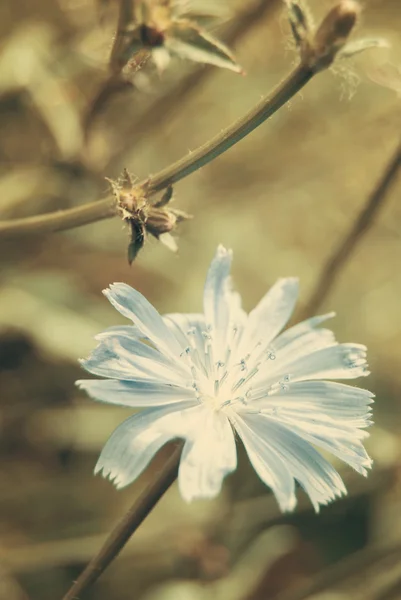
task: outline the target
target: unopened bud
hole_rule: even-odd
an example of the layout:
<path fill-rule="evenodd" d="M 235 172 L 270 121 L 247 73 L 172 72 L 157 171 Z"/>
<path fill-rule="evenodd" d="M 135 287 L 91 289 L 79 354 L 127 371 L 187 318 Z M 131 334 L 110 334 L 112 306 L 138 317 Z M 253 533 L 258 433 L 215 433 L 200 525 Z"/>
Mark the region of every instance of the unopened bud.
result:
<path fill-rule="evenodd" d="M 361 10 L 360 5 L 353 0 L 343 0 L 330 11 L 323 20 L 316 33 L 313 44 L 315 61 L 318 69 L 327 67 L 334 59 L 339 50 L 345 45 L 348 40 L 350 34 L 354 28 Z"/>
<path fill-rule="evenodd" d="M 158 238 L 161 234 L 166 233 L 172 231 L 175 227 L 177 222 L 177 218 L 171 210 L 159 209 L 151 207 L 149 211 L 148 216 L 146 222 L 146 228 L 154 237 Z"/>

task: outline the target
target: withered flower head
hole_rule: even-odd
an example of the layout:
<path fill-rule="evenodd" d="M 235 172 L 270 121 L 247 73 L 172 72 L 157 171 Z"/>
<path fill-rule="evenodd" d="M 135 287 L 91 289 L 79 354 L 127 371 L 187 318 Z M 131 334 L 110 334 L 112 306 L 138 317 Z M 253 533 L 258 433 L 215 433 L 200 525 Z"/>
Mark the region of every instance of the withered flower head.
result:
<path fill-rule="evenodd" d="M 119 181 L 110 180 L 120 214 L 123 220 L 129 224 L 131 231 L 131 238 L 128 248 L 128 260 L 131 265 L 145 242 L 148 233 L 163 243 L 174 253 L 177 249 L 176 241 L 171 233 L 179 222 L 192 217 L 183 211 L 168 206 L 173 196 L 173 186 L 168 186 L 160 199 L 153 203 L 149 200 L 146 185 L 136 185 L 127 171 L 125 169 L 122 177 Z"/>
<path fill-rule="evenodd" d="M 229 49 L 199 24 L 203 17 L 208 16 L 206 5 L 199 15 L 197 11 L 186 10 L 187 3 L 174 0 L 138 0 L 131 9 L 122 15 L 122 22 L 114 43 L 111 59 L 111 67 L 119 72 L 136 54 L 145 52 L 151 56 L 159 71 L 164 70 L 173 56 L 198 62 L 211 64 L 219 67 L 226 68 L 239 73 L 243 72 Z"/>

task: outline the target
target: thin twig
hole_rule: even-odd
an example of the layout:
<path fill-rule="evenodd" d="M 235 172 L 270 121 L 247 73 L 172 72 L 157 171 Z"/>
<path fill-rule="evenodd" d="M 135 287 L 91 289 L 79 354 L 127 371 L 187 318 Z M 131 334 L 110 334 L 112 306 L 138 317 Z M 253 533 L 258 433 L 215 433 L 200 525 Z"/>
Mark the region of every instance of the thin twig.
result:
<path fill-rule="evenodd" d="M 385 202 L 388 197 L 388 193 L 395 182 L 401 167 L 401 143 L 386 166 L 383 173 L 378 182 L 370 194 L 366 203 L 360 214 L 345 237 L 341 241 L 329 259 L 321 274 L 308 302 L 304 308 L 302 316 L 307 317 L 314 313 L 322 304 L 335 284 L 336 280 L 347 261 L 349 260 L 358 244 L 373 225 L 379 211 L 383 207 Z"/>
<path fill-rule="evenodd" d="M 139 184 L 146 186 L 149 197 L 161 190 L 193 173 L 226 151 L 254 130 L 271 116 L 305 86 L 315 73 L 314 68 L 300 63 L 276 89 L 272 94 L 263 99 L 243 117 L 238 120 L 202 146 L 153 176 Z M 109 196 L 108 198 L 87 204 L 83 206 L 45 215 L 7 221 L 0 221 L 0 238 L 5 239 L 30 234 L 42 234 L 69 229 L 115 216 L 117 211 L 114 199 Z"/>
<path fill-rule="evenodd" d="M 96 555 L 89 563 L 77 580 L 64 597 L 63 600 L 75 600 L 97 580 L 103 572 L 119 553 L 132 535 L 137 529 L 159 500 L 176 479 L 178 471 L 178 467 L 182 449 L 182 443 L 180 443 L 164 466 L 162 470 L 135 501 L 133 505 L 119 522 L 106 540 L 103 546 Z"/>

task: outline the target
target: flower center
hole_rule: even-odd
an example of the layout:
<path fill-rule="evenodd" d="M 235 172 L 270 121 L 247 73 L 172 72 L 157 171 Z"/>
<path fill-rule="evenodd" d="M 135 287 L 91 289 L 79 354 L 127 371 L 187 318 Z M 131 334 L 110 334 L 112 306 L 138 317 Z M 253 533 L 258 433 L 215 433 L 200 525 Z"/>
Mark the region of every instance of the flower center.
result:
<path fill-rule="evenodd" d="M 192 385 L 199 401 L 207 403 L 214 410 L 221 410 L 234 405 L 247 405 L 252 396 L 252 384 L 261 367 L 266 368 L 268 362 L 276 359 L 274 348 L 264 348 L 261 341 L 255 344 L 248 343 L 242 344 L 249 351 L 244 355 L 240 354 L 241 347 L 240 342 L 243 331 L 234 323 L 228 333 L 226 343 L 217 343 L 213 335 L 212 327 L 208 326 L 205 330 L 193 327 L 186 332 L 189 344 L 184 350 L 181 355 L 191 370 L 193 380 Z"/>

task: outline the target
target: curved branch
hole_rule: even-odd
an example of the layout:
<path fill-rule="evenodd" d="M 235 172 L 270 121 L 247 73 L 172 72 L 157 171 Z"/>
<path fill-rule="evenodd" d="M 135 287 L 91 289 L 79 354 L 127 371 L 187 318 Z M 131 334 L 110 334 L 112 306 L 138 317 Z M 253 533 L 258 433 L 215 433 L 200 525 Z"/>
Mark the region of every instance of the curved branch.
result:
<path fill-rule="evenodd" d="M 138 185 L 146 185 L 147 192 L 150 196 L 191 174 L 219 156 L 245 137 L 270 117 L 308 83 L 315 73 L 313 67 L 300 63 L 288 76 L 270 95 L 263 99 L 243 117 L 238 120 L 202 146 L 153 176 Z M 109 198 L 78 207 L 53 213 L 9 221 L 0 221 L 0 238 L 5 239 L 31 234 L 44 234 L 73 228 L 115 216 L 117 211 L 114 199 Z"/>

